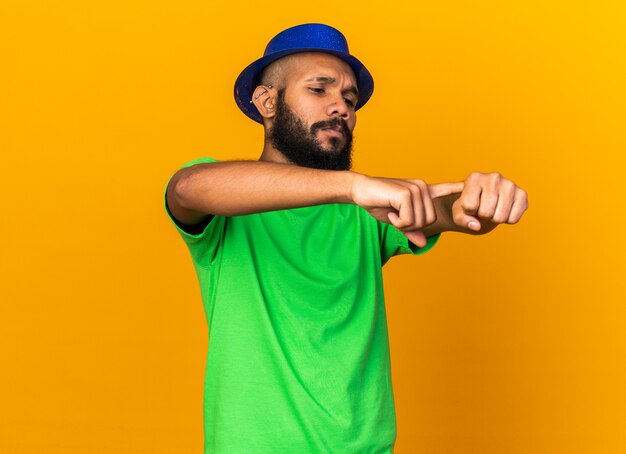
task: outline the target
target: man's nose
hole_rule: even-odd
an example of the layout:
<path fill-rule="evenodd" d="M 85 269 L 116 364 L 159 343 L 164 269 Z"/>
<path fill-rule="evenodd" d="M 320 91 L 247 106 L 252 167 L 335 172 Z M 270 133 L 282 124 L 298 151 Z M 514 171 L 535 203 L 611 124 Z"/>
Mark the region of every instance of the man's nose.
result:
<path fill-rule="evenodd" d="M 329 116 L 337 116 L 345 120 L 349 119 L 351 114 L 350 107 L 346 102 L 344 98 L 342 97 L 335 100 L 329 104 L 328 108 L 328 112 Z"/>

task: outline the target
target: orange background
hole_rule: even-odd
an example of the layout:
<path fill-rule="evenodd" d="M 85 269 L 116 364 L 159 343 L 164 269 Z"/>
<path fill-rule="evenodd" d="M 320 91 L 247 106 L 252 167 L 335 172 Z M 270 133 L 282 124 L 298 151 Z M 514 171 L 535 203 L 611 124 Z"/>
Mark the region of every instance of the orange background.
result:
<path fill-rule="evenodd" d="M 4 2 L 0 8 L 0 146 L 2 151 L 0 257 L 0 453 L 199 453 L 202 449 L 202 397 L 207 331 L 196 279 L 186 248 L 162 210 L 162 190 L 167 179 L 181 164 L 199 156 L 256 159 L 261 151 L 263 129 L 239 112 L 232 98 L 232 84 L 241 69 L 261 55 L 268 40 L 282 29 L 303 22 L 326 22 L 344 31 L 352 51 L 368 66 L 377 81 L 374 97 L 360 113 L 355 136 L 355 170 L 374 175 L 416 177 L 432 182 L 462 180 L 471 170 L 499 171 L 529 191 L 530 209 L 517 226 L 503 226 L 483 238 L 446 233 L 436 248 L 423 257 L 397 257 L 386 266 L 385 275 L 398 425 L 397 453 L 626 453 L 626 346 L 624 200 L 626 10 L 623 2 L 530 1 L 422 2 L 259 3 L 157 2 Z"/>

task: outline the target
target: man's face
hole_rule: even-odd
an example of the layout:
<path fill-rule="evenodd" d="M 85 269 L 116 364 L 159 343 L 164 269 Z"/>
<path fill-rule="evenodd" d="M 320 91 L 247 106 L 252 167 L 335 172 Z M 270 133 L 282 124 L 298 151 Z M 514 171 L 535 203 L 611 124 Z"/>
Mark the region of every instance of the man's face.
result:
<path fill-rule="evenodd" d="M 336 57 L 318 53 L 306 53 L 298 56 L 294 69 L 287 78 L 286 89 L 278 91 L 275 114 L 271 126 L 268 131 L 268 138 L 273 146 L 294 164 L 306 167 L 337 170 L 347 170 L 351 168 L 352 132 L 356 122 L 354 107 L 358 100 L 354 75 L 350 67 Z"/>

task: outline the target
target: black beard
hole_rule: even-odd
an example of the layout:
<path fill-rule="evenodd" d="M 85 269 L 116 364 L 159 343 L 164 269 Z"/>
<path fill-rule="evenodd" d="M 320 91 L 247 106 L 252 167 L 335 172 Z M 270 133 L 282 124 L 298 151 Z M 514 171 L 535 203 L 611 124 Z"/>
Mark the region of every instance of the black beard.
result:
<path fill-rule="evenodd" d="M 330 120 L 317 122 L 312 125 L 309 132 L 302 122 L 284 101 L 284 89 L 278 91 L 278 95 L 276 107 L 276 112 L 273 125 L 268 132 L 268 139 L 272 145 L 286 157 L 291 163 L 305 167 L 330 170 L 349 170 L 352 164 L 351 159 L 353 137 L 345 121 L 340 118 L 334 118 Z M 320 128 L 339 127 L 345 138 L 345 145 L 339 149 L 342 140 L 336 136 L 329 139 L 333 150 L 325 150 L 315 135 Z"/>

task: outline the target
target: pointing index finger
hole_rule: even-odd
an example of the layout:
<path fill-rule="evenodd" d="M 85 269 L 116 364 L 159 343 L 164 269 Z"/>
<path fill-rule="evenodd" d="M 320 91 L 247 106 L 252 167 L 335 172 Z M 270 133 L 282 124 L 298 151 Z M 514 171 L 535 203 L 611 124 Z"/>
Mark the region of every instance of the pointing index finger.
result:
<path fill-rule="evenodd" d="M 428 185 L 430 193 L 431 198 L 441 197 L 453 194 L 461 193 L 464 188 L 464 182 L 451 182 L 447 183 L 434 184 Z"/>

